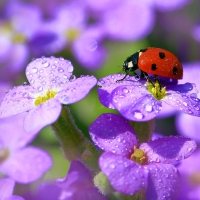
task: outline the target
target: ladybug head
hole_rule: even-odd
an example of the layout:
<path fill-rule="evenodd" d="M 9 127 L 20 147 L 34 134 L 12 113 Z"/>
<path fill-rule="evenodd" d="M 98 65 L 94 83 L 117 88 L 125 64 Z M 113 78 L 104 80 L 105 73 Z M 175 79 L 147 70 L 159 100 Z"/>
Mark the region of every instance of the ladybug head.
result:
<path fill-rule="evenodd" d="M 124 61 L 123 66 L 123 71 L 128 71 L 129 70 L 128 66 L 128 62 L 126 61 Z"/>

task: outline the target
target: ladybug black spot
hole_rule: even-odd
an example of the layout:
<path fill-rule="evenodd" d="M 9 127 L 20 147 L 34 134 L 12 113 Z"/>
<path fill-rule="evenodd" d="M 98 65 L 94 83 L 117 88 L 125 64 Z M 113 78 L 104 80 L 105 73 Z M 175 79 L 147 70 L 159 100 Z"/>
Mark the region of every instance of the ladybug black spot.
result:
<path fill-rule="evenodd" d="M 156 70 L 157 68 L 156 64 L 152 64 L 151 68 L 152 70 Z"/>
<path fill-rule="evenodd" d="M 163 52 L 159 52 L 159 56 L 162 60 L 163 59 L 165 58 L 165 54 Z"/>
<path fill-rule="evenodd" d="M 173 67 L 173 74 L 176 75 L 178 74 L 178 68 L 177 67 Z"/>

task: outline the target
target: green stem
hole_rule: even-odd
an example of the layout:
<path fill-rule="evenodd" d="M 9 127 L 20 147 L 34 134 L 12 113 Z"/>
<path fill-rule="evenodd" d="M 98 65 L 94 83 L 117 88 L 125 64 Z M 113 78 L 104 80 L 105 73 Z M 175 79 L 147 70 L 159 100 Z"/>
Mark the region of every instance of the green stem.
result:
<path fill-rule="evenodd" d="M 152 119 L 152 120 L 144 122 L 135 122 L 131 121 L 129 122 L 133 128 L 137 135 L 139 139 L 139 143 L 142 144 L 140 143 L 146 142 L 150 139 L 152 138 L 153 133 L 155 126 L 155 119 Z"/>
<path fill-rule="evenodd" d="M 54 131 L 57 138 L 61 145 L 61 148 L 65 158 L 70 161 L 77 160 L 77 159 L 81 160 L 84 164 L 86 164 L 93 173 L 95 173 L 99 171 L 98 164 L 98 159 L 100 155 L 100 153 L 95 147 L 83 134 L 78 128 L 75 123 L 72 117 L 69 109 L 67 106 L 63 106 L 60 116 L 56 122 L 52 124 L 52 127 Z"/>

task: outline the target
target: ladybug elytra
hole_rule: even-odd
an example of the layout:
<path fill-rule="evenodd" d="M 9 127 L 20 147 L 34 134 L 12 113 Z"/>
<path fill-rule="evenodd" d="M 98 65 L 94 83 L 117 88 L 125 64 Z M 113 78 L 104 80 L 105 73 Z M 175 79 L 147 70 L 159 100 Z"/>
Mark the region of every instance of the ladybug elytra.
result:
<path fill-rule="evenodd" d="M 136 76 L 138 76 L 136 72 L 135 71 L 139 68 L 141 72 L 141 76 L 144 77 L 150 82 L 154 85 L 154 84 L 151 80 L 148 75 L 149 74 L 155 75 L 155 76 L 159 83 L 157 76 L 161 76 L 174 79 L 182 79 L 183 75 L 183 70 L 182 65 L 180 61 L 175 55 L 168 51 L 164 49 L 152 47 L 147 47 L 149 48 L 142 49 L 128 57 L 124 62 L 123 65 L 123 69 L 126 73 L 125 77 L 120 80 L 124 80 L 129 73 L 132 72 Z"/>

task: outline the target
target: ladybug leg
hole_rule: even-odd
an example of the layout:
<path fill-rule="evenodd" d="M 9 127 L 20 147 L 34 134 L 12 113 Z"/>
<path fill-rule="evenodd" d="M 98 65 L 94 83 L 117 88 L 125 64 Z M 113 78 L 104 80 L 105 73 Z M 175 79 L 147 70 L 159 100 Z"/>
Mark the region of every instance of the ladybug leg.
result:
<path fill-rule="evenodd" d="M 140 78 L 139 77 L 135 72 L 131 70 L 126 70 L 128 71 L 124 71 L 126 72 L 125 76 L 121 79 L 116 81 L 117 82 L 123 81 L 129 74 L 131 72 L 133 72 L 133 74 L 136 78 Z"/>
<path fill-rule="evenodd" d="M 155 88 L 155 85 L 151 79 L 149 78 L 148 74 L 142 71 L 143 76 L 145 77 L 147 81 L 149 81 Z"/>

